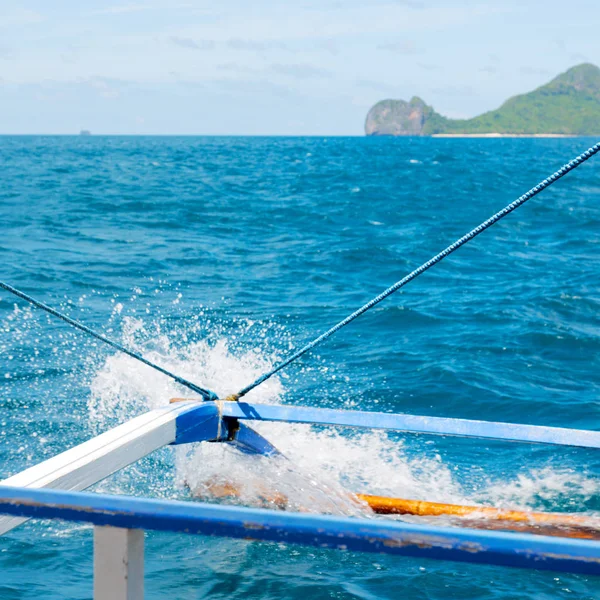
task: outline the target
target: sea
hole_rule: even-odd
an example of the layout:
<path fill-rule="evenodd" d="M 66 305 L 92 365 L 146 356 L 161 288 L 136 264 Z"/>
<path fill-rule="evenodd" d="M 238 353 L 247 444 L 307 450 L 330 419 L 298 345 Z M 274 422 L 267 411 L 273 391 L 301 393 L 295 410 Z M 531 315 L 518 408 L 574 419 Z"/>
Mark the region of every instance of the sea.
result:
<path fill-rule="evenodd" d="M 593 144 L 593 139 L 464 139 L 333 137 L 0 137 L 0 278 L 166 367 L 222 395 L 235 392 Z M 248 395 L 255 402 L 479 419 L 600 430 L 600 158 L 594 158 Z M 307 511 L 350 514 L 353 507 L 331 501 L 328 490 L 344 490 L 435 501 L 600 515 L 600 453 L 591 450 L 394 433 L 339 430 L 302 425 L 262 424 L 260 431 L 289 456 L 295 467 L 287 471 L 219 444 L 199 444 L 161 450 L 96 485 L 94 491 L 167 499 L 209 499 L 214 482 L 235 484 L 242 492 L 229 502 L 261 506 L 260 489 L 282 489 Z M 146 597 L 150 599 L 407 599 L 600 599 L 600 577 L 337 551 L 289 545 L 161 533 L 146 534 Z M 188 391 L 172 381 L 4 292 L 0 294 L 0 477 L 9 476 Z M 33 520 L 0 538 L 0 599 L 86 599 L 92 596 L 92 528 L 86 525 Z"/>

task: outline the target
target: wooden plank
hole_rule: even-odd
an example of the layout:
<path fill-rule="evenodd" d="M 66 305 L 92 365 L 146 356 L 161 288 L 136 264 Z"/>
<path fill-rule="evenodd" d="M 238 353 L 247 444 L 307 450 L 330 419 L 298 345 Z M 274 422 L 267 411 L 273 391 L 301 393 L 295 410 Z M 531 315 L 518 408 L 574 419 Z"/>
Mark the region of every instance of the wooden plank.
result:
<path fill-rule="evenodd" d="M 140 530 L 106 527 L 94 527 L 94 600 L 144 600 L 144 532 Z"/>
<path fill-rule="evenodd" d="M 176 420 L 182 415 L 196 407 L 195 402 L 185 402 L 148 412 L 52 458 L 25 470 L 0 482 L 1 486 L 7 486 L 41 488 L 45 487 L 67 490 L 83 490 L 152 452 L 175 441 L 177 434 Z M 6 517 L 0 517 L 0 535 L 14 528 L 25 520 Z M 216 415 L 216 409 L 205 404 L 204 419 L 207 412 L 212 410 Z"/>
<path fill-rule="evenodd" d="M 242 539 L 278 542 L 344 550 L 381 553 L 426 559 L 438 559 L 600 575 L 600 542 L 527 534 L 444 527 L 378 519 L 348 518 L 189 502 L 156 500 L 56 490 L 2 487 L 0 491 L 0 513 L 44 519 L 60 519 L 103 526 L 208 535 Z"/>

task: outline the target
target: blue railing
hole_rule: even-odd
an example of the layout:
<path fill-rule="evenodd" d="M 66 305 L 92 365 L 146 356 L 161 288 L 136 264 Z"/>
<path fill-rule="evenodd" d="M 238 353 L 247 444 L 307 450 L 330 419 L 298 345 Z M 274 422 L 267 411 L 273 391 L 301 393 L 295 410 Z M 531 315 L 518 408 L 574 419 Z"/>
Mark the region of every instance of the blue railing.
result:
<path fill-rule="evenodd" d="M 6 533 L 27 518 L 52 519 L 88 523 L 94 526 L 94 600 L 143 600 L 144 529 L 303 545 L 361 552 L 371 552 L 425 559 L 436 559 L 600 575 L 600 543 L 594 540 L 410 523 L 379 518 L 347 518 L 191 502 L 169 501 L 88 493 L 81 491 L 165 445 L 213 441 L 231 444 L 244 452 L 265 455 L 278 454 L 278 450 L 251 427 L 253 421 L 268 421 L 393 430 L 426 435 L 451 435 L 519 442 L 600 448 L 600 432 L 516 424 L 395 414 L 329 410 L 306 407 L 227 402 L 221 403 L 184 401 L 151 411 L 7 479 L 0 486 L 0 533 Z"/>
<path fill-rule="evenodd" d="M 236 538 L 269 542 L 280 542 L 344 550 L 380 553 L 428 559 L 439 559 L 600 575 L 600 544 L 592 541 L 503 532 L 428 526 L 388 520 L 345 518 L 190 502 L 156 500 L 122 496 L 40 489 L 0 487 L 0 513 L 23 517 L 81 522 L 124 529 L 164 531 Z"/>

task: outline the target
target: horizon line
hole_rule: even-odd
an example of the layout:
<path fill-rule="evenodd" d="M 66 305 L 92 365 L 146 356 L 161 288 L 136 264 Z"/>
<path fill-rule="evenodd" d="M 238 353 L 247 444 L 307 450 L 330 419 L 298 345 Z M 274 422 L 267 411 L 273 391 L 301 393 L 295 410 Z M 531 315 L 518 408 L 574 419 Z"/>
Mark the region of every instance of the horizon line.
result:
<path fill-rule="evenodd" d="M 444 139 L 460 138 L 483 139 L 520 138 L 556 139 L 563 138 L 597 138 L 600 134 L 569 134 L 547 133 L 543 134 L 525 133 L 497 133 L 493 132 L 484 134 L 443 134 L 421 135 L 377 135 L 355 134 L 216 134 L 188 133 L 93 133 L 86 134 L 76 133 L 0 133 L 0 138 L 15 137 L 69 137 L 86 138 L 113 137 L 191 137 L 224 138 L 359 138 L 363 139 L 371 138 L 386 139 L 421 138 Z"/>

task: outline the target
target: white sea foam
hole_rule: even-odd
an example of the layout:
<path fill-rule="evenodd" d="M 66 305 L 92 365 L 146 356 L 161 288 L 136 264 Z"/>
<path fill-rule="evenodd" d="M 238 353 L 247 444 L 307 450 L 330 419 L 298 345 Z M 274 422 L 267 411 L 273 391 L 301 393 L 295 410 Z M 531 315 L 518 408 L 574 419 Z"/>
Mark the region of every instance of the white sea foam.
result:
<path fill-rule="evenodd" d="M 235 356 L 230 352 L 227 340 L 221 339 L 211 343 L 205 341 L 177 344 L 167 335 L 159 331 L 152 338 L 150 344 L 137 342 L 140 336 L 146 340 L 149 333 L 142 320 L 126 317 L 123 322 L 123 342 L 127 347 L 143 354 L 146 358 L 187 379 L 196 382 L 222 395 L 233 393 L 271 367 L 271 362 L 252 350 Z M 142 409 L 153 409 L 167 404 L 170 398 L 192 394 L 165 376 L 122 354 L 117 354 L 108 358 L 92 379 L 90 400 L 88 406 L 92 426 L 102 428 L 116 419 L 121 421 Z M 279 380 L 275 377 L 268 381 L 258 390 L 249 394 L 248 398 L 263 402 L 273 401 L 279 397 L 282 389 Z"/>
<path fill-rule="evenodd" d="M 587 499 L 600 493 L 600 484 L 586 474 L 546 467 L 493 480 L 475 492 L 464 490 L 454 475 L 453 465 L 445 464 L 434 448 L 417 456 L 407 450 L 402 442 L 392 442 L 385 432 L 349 432 L 336 429 L 278 423 L 254 423 L 253 427 L 272 442 L 290 460 L 276 460 L 242 455 L 227 445 L 205 443 L 176 448 L 175 483 L 202 498 L 216 499 L 215 488 L 226 486 L 236 489 L 236 497 L 229 500 L 248 505 L 276 505 L 283 495 L 287 498 L 291 509 L 349 515 L 368 514 L 365 509 L 349 499 L 346 490 L 367 493 L 454 503 L 477 503 L 511 507 L 536 507 L 541 503 L 558 504 L 569 498 Z M 158 330 L 155 336 L 146 335 L 153 329 L 138 319 L 125 319 L 123 333 L 125 343 L 169 369 L 222 395 L 236 391 L 270 367 L 277 358 L 254 351 L 233 351 L 225 338 L 189 343 L 173 339 Z M 115 355 L 108 358 L 93 376 L 89 406 L 90 421 L 98 431 L 143 411 L 165 405 L 172 396 L 182 396 L 182 389 L 163 376 L 125 356 Z M 284 386 L 280 379 L 274 377 L 247 396 L 249 400 L 265 403 L 281 402 Z M 142 331 L 143 338 L 152 342 L 136 343 Z M 172 485 L 173 477 L 165 477 L 165 481 Z"/>
<path fill-rule="evenodd" d="M 489 503 L 501 507 L 533 507 L 541 505 L 547 506 L 553 511 L 555 506 L 576 505 L 586 501 L 595 496 L 600 495 L 600 481 L 583 472 L 576 472 L 571 469 L 545 467 L 532 469 L 525 473 L 520 473 L 510 480 L 492 481 L 476 495 L 476 499 L 482 503 Z"/>

